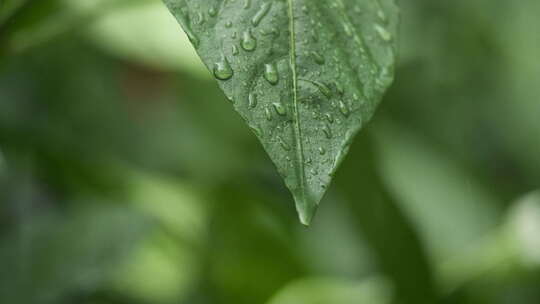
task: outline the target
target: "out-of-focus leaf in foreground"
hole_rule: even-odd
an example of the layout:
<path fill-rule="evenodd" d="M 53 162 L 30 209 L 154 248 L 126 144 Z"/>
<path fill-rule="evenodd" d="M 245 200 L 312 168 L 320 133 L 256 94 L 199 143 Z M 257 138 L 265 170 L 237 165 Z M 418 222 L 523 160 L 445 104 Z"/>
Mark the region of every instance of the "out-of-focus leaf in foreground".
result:
<path fill-rule="evenodd" d="M 395 57 L 395 35 L 397 26 L 398 12 L 393 0 L 370 1 L 364 0 L 310 1 L 306 0 L 268 1 L 261 0 L 245 1 L 231 1 L 163 0 L 178 20 L 205 64 L 213 73 L 225 95 L 261 141 L 293 195 L 302 223 L 309 224 L 318 204 L 331 181 L 333 174 L 343 159 L 354 136 L 371 117 L 384 92 L 392 82 Z"/>
<path fill-rule="evenodd" d="M 295 281 L 288 285 L 277 293 L 267 304 L 291 304 L 298 303 L 311 304 L 324 303 L 345 304 L 362 303 L 381 304 L 390 303 L 392 293 L 389 284 L 380 278 L 373 278 L 358 282 L 324 278 L 308 278 Z"/>

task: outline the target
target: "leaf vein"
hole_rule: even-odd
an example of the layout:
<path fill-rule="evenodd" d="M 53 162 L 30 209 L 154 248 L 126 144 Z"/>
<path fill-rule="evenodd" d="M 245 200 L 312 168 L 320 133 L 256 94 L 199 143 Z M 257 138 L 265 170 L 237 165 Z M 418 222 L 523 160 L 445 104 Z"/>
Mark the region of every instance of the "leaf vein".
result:
<path fill-rule="evenodd" d="M 295 119 L 294 120 L 294 128 L 296 144 L 296 152 L 298 160 L 298 165 L 296 166 L 297 176 L 300 180 L 300 189 L 302 196 L 302 204 L 307 204 L 306 196 L 306 192 L 304 158 L 300 120 L 300 116 L 298 102 L 298 83 L 296 67 L 296 39 L 294 13 L 294 0 L 288 0 L 288 7 L 290 39 L 290 61 L 292 77 L 293 93 L 293 110 Z M 306 206 L 303 206 L 305 210 Z"/>

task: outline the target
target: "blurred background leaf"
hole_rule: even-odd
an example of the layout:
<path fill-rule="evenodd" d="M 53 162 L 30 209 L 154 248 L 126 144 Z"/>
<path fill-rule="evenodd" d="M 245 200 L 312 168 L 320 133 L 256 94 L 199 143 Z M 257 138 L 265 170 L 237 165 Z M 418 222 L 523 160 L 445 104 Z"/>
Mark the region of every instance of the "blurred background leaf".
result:
<path fill-rule="evenodd" d="M 365 303 L 379 304 L 390 303 L 391 288 L 380 278 L 375 278 L 367 279 L 361 282 L 353 282 L 333 279 L 315 278 L 307 278 L 298 281 L 292 282 L 276 294 L 269 304 L 286 304 L 303 303 L 307 304 L 330 303 L 342 304 Z"/>
<path fill-rule="evenodd" d="M 439 2 L 429 0 L 401 1 L 403 23 L 397 79 L 369 128 L 358 137 L 312 227 L 305 229 L 297 223 L 290 197 L 267 156 L 221 94 L 182 33 L 159 0 L 5 0 L 0 2 L 0 270 L 0 303 L 187 303 L 192 304 L 251 303 L 438 303 L 535 304 L 540 302 L 539 224 L 540 154 L 539 52 L 540 2 L 491 0 Z"/>

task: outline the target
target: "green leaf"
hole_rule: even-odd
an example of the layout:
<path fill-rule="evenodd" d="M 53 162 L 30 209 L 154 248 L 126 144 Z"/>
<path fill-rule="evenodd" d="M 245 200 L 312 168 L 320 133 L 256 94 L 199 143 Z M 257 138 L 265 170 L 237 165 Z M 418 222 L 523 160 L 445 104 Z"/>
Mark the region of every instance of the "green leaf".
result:
<path fill-rule="evenodd" d="M 382 277 L 378 277 L 368 278 L 361 281 L 355 281 L 331 278 L 317 277 L 308 277 L 293 281 L 276 293 L 267 304 L 295 304 L 299 303 L 308 304 L 317 304 L 321 303 L 344 304 L 362 303 L 379 304 L 390 303 L 392 296 L 392 286 Z"/>
<path fill-rule="evenodd" d="M 398 18 L 398 12 L 393 0 L 336 0 L 332 1 L 298 0 L 163 0 L 181 25 L 208 69 L 212 71 L 224 93 L 260 140 L 293 194 L 302 224 L 309 224 L 318 204 L 326 190 L 336 169 L 346 154 L 353 137 L 371 117 L 384 92 L 392 82 L 395 57 L 395 36 Z"/>

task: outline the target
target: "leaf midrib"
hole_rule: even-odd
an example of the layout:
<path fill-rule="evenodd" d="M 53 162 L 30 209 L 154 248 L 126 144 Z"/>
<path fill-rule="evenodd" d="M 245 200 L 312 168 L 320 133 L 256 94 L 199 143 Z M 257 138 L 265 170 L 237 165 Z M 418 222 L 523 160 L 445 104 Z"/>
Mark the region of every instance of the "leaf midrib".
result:
<path fill-rule="evenodd" d="M 306 213 L 307 209 L 306 192 L 304 159 L 302 139 L 302 134 L 300 124 L 300 118 L 298 106 L 298 96 L 296 62 L 296 37 L 294 19 L 294 0 L 288 0 L 288 15 L 289 21 L 290 43 L 290 61 L 293 85 L 293 101 L 294 123 L 294 129 L 296 144 L 296 149 L 298 165 L 296 167 L 296 174 L 300 181 L 300 188 L 302 209 L 305 210 L 298 210 L 303 224 L 309 224 L 309 219 L 305 217 L 310 215 Z"/>

